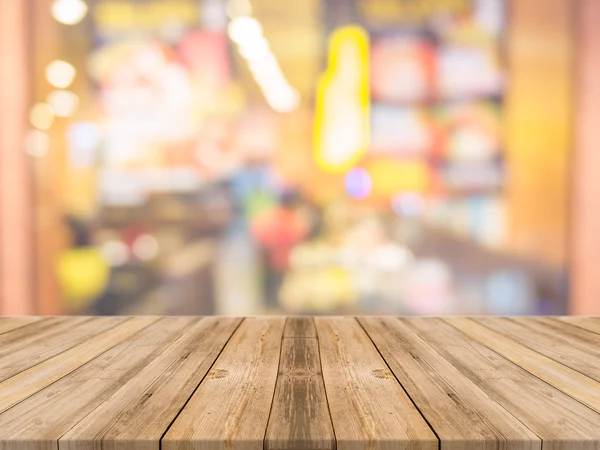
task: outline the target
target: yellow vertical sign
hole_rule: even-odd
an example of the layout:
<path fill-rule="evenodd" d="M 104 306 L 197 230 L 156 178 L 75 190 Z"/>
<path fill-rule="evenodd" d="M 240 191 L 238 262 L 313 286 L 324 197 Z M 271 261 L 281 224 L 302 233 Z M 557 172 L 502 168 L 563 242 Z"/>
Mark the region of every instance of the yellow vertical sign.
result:
<path fill-rule="evenodd" d="M 329 45 L 328 68 L 319 81 L 317 91 L 314 134 L 315 142 L 315 159 L 320 168 L 329 172 L 342 172 L 348 170 L 366 153 L 369 143 L 369 122 L 370 102 L 369 79 L 369 36 L 363 28 L 353 25 L 339 28 L 331 34 Z"/>

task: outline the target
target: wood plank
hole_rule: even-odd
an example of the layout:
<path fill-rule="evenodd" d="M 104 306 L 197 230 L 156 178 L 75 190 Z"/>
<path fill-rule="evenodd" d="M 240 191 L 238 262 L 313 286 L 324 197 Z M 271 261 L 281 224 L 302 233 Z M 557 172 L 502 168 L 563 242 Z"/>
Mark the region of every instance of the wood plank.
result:
<path fill-rule="evenodd" d="M 59 450 L 58 439 L 105 401 L 109 401 L 112 395 L 146 367 L 180 337 L 181 333 L 199 319 L 189 318 L 175 318 L 155 321 L 117 344 L 92 360 L 4 412 L 0 416 L 0 450 Z"/>
<path fill-rule="evenodd" d="M 127 317 L 102 317 L 94 318 L 90 317 L 82 318 L 69 319 L 65 326 L 57 326 L 53 332 L 41 333 L 24 345 L 13 346 L 9 345 L 0 348 L 0 359 L 3 363 L 0 367 L 0 381 L 3 381 L 72 347 L 93 336 L 101 333 L 126 321 Z"/>
<path fill-rule="evenodd" d="M 600 317 L 569 316 L 564 317 L 557 317 L 556 319 L 571 325 L 591 332 L 600 334 Z"/>
<path fill-rule="evenodd" d="M 43 320 L 43 318 L 38 316 L 21 316 L 19 317 L 0 317 L 0 334 L 1 334 L 32 324 L 39 321 Z"/>
<path fill-rule="evenodd" d="M 316 338 L 317 336 L 316 330 L 313 319 L 308 317 L 288 317 L 286 321 L 286 325 L 284 331 L 284 338 L 292 338 L 296 337 L 305 338 Z"/>
<path fill-rule="evenodd" d="M 541 440 L 479 387 L 445 359 L 413 331 L 395 318 L 361 317 L 359 321 L 374 343 L 396 377 L 439 437 L 442 450 L 477 450 L 485 448 L 498 448 L 501 442 L 504 449 L 541 449 Z"/>
<path fill-rule="evenodd" d="M 599 334 L 551 317 L 530 317 L 529 319 L 521 317 L 514 318 L 516 322 L 526 325 L 530 328 L 549 333 L 555 335 L 571 345 L 581 348 L 586 351 L 590 351 L 597 352 L 600 344 L 600 336 Z"/>
<path fill-rule="evenodd" d="M 320 348 L 322 369 L 338 450 L 386 449 L 429 449 L 434 450 L 438 448 L 438 440 L 388 368 L 367 335 L 354 318 L 315 318 Z"/>
<path fill-rule="evenodd" d="M 285 319 L 281 317 L 266 317 L 262 318 L 247 318 L 236 331 L 208 374 L 163 439 L 161 446 L 163 450 L 199 449 L 242 450 L 262 450 L 278 372 L 278 365 Z"/>
<path fill-rule="evenodd" d="M 209 317 L 189 324 L 180 330 L 181 336 L 109 398 L 62 437 L 59 442 L 60 450 L 143 449 L 159 449 L 160 439 L 198 386 L 231 336 L 243 319 L 237 318 Z M 170 322 L 178 319 L 167 318 L 163 321 Z"/>
<path fill-rule="evenodd" d="M 72 329 L 73 328 L 90 321 L 92 317 L 77 317 L 69 318 L 63 317 L 61 318 L 50 318 L 45 325 L 44 322 L 17 330 L 13 333 L 3 334 L 0 338 L 3 341 L 0 346 L 0 358 L 4 358 L 13 353 L 20 350 L 29 348 Z"/>
<path fill-rule="evenodd" d="M 68 323 L 66 317 L 50 317 L 33 323 L 23 327 L 19 327 L 9 332 L 4 333 L 0 335 L 0 348 L 4 349 L 10 347 L 17 348 L 25 342 L 45 333 L 50 333 L 56 327 L 63 326 Z"/>
<path fill-rule="evenodd" d="M 491 349 L 534 375 L 600 413 L 600 383 L 578 372 L 519 343 L 481 325 L 468 318 L 455 317 L 443 319 L 448 323 L 487 347 Z"/>
<path fill-rule="evenodd" d="M 335 450 L 335 438 L 331 422 L 322 375 L 318 344 L 315 334 L 314 322 L 312 318 L 288 318 L 286 322 L 284 337 L 282 345 L 277 382 L 265 440 L 265 450 Z"/>
<path fill-rule="evenodd" d="M 0 383 L 0 413 L 49 385 L 123 341 L 131 337 L 144 328 L 157 321 L 158 317 L 134 317 L 121 324 L 94 337 L 70 349 L 28 369 Z"/>
<path fill-rule="evenodd" d="M 481 325 L 505 336 L 532 350 L 595 380 L 600 382 L 600 336 L 552 319 L 522 318 L 481 318 L 473 319 Z M 575 328 L 575 335 L 579 331 L 584 334 L 584 339 L 574 339 L 566 328 Z M 591 335 L 593 339 L 587 339 Z"/>
<path fill-rule="evenodd" d="M 398 319 L 413 330 L 447 360 L 537 435 L 541 438 L 544 450 L 566 450 L 597 449 L 600 441 L 600 415 L 578 401 L 533 375 L 477 341 L 468 336 L 441 319 L 427 318 Z"/>

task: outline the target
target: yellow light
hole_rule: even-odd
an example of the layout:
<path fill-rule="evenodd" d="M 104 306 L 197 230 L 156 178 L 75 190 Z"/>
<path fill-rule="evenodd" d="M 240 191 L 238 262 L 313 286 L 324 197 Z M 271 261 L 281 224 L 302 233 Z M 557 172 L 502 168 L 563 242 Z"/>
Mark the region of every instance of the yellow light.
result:
<path fill-rule="evenodd" d="M 51 108 L 55 116 L 62 117 L 70 117 L 77 111 L 79 104 L 79 99 L 76 94 L 69 91 L 59 90 L 55 90 L 48 94 L 47 101 Z"/>
<path fill-rule="evenodd" d="M 59 22 L 66 25 L 73 25 L 79 23 L 85 16 L 87 14 L 88 8 L 87 4 L 82 0 L 55 0 L 52 4 L 52 16 Z"/>
<path fill-rule="evenodd" d="M 76 75 L 76 69 L 72 65 L 65 61 L 55 60 L 46 67 L 45 73 L 47 81 L 53 86 L 57 88 L 62 89 L 69 87 L 72 83 Z"/>
<path fill-rule="evenodd" d="M 46 130 L 50 129 L 54 121 L 54 115 L 52 109 L 48 104 L 44 103 L 38 103 L 32 107 L 29 114 L 29 118 L 32 125 L 36 128 L 40 130 Z"/>
<path fill-rule="evenodd" d="M 366 153 L 369 143 L 369 117 L 370 103 L 369 80 L 369 40 L 367 32 L 359 26 L 345 26 L 334 31 L 330 37 L 328 69 L 318 82 L 314 132 L 315 146 L 315 158 L 318 165 L 326 171 L 335 172 L 343 172 L 349 169 Z"/>

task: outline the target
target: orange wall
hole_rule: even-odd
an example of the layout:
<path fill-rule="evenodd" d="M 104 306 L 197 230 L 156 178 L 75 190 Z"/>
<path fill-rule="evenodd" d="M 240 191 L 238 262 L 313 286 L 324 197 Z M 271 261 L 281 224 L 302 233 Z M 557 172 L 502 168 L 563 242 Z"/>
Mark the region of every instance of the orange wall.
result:
<path fill-rule="evenodd" d="M 508 68 L 509 72 L 506 117 L 507 154 L 509 170 L 508 208 L 510 212 L 509 235 L 509 247 L 513 252 L 558 266 L 566 263 L 567 219 L 567 202 L 569 191 L 569 167 L 573 145 L 572 129 L 573 125 L 573 109 L 572 105 L 573 85 L 572 71 L 574 51 L 572 16 L 573 2 L 569 0 L 511 0 L 509 11 Z"/>
<path fill-rule="evenodd" d="M 577 149 L 573 165 L 574 177 L 572 185 L 571 224 L 571 240 L 572 295 L 570 313 L 575 314 L 600 315 L 600 147 L 600 0 L 579 0 L 576 14 L 577 28 L 578 59 L 576 69 L 576 141 Z"/>
<path fill-rule="evenodd" d="M 31 253 L 31 219 L 30 174 L 24 143 L 28 81 L 26 60 L 27 52 L 25 17 L 26 2 L 21 0 L 0 0 L 0 208 L 0 315 L 25 315 L 33 312 L 32 286 L 33 280 Z"/>

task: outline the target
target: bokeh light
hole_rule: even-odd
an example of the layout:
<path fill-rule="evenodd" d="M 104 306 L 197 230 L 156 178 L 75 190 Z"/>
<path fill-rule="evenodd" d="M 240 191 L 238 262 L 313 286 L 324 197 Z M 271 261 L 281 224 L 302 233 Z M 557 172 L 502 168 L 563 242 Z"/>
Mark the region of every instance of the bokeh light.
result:
<path fill-rule="evenodd" d="M 56 90 L 49 93 L 47 97 L 47 102 L 50 106 L 55 116 L 62 117 L 70 117 L 77 111 L 79 104 L 79 99 L 77 95 L 70 91 Z"/>
<path fill-rule="evenodd" d="M 87 4 L 82 0 L 54 0 L 52 4 L 52 16 L 59 22 L 66 25 L 73 25 L 81 22 L 86 15 L 88 10 Z"/>
<path fill-rule="evenodd" d="M 65 61 L 59 60 L 55 60 L 46 67 L 45 75 L 48 82 L 55 88 L 64 89 L 71 85 L 76 75 L 76 69 L 72 65 Z"/>
<path fill-rule="evenodd" d="M 364 199 L 370 195 L 372 188 L 372 181 L 369 172 L 361 168 L 356 168 L 351 170 L 346 174 L 345 181 L 346 190 L 350 196 L 356 199 Z"/>
<path fill-rule="evenodd" d="M 50 129 L 54 121 L 54 114 L 52 108 L 46 103 L 38 103 L 33 106 L 30 110 L 29 116 L 30 122 L 37 129 L 46 131 Z"/>

